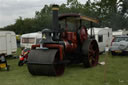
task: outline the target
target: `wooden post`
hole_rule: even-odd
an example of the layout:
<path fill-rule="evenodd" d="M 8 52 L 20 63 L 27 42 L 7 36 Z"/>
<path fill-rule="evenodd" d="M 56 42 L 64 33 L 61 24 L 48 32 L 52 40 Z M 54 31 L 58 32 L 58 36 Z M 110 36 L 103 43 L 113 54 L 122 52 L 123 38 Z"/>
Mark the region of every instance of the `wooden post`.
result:
<path fill-rule="evenodd" d="M 107 60 L 109 48 L 108 45 L 106 45 L 105 50 L 105 57 L 104 62 L 105 60 L 104 71 L 104 83 L 107 83 Z"/>

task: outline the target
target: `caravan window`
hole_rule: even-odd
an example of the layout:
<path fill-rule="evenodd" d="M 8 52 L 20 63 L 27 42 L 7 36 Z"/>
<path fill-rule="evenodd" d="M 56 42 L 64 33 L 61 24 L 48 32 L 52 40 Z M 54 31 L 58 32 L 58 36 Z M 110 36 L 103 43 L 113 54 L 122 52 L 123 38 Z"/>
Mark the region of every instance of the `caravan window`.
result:
<path fill-rule="evenodd" d="M 35 39 L 33 38 L 22 38 L 22 43 L 29 43 L 33 44 L 35 41 Z"/>
<path fill-rule="evenodd" d="M 103 42 L 103 35 L 98 35 L 98 42 Z"/>

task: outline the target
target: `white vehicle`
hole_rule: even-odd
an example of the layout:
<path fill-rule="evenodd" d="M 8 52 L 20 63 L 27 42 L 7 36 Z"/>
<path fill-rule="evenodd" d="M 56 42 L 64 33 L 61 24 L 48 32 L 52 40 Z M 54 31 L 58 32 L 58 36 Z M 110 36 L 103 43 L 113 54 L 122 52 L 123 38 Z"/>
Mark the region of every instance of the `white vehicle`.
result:
<path fill-rule="evenodd" d="M 35 33 L 29 33 L 21 35 L 20 44 L 21 47 L 30 48 L 31 48 L 32 44 L 33 45 L 39 44 L 39 40 L 40 41 L 42 37 L 42 33 L 41 32 L 37 32 Z"/>
<path fill-rule="evenodd" d="M 112 39 L 112 44 L 110 50 L 112 54 L 112 55 L 121 54 L 128 54 L 128 36 L 126 35 L 121 35 L 123 36 L 118 36 L 114 37 L 113 41 Z"/>
<path fill-rule="evenodd" d="M 124 30 L 113 31 L 112 33 L 113 37 L 118 36 L 124 35 L 128 35 L 128 31 L 124 29 Z"/>
<path fill-rule="evenodd" d="M 96 41 L 97 40 L 99 48 L 100 53 L 104 52 L 105 51 L 105 47 L 106 47 L 110 48 L 112 39 L 112 29 L 107 27 L 103 28 L 93 28 L 92 35 L 95 36 Z M 88 32 L 89 36 L 91 34 L 90 30 L 89 28 Z"/>
<path fill-rule="evenodd" d="M 3 55 L 8 56 L 13 54 L 11 53 L 15 53 L 17 50 L 16 36 L 16 34 L 12 31 L 0 31 L 0 55 Z"/>

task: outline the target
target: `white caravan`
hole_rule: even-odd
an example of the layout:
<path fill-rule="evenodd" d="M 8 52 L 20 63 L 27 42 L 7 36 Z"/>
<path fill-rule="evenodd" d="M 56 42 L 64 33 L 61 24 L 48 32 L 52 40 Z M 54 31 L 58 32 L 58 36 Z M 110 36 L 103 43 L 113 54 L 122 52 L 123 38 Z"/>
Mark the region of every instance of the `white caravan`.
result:
<path fill-rule="evenodd" d="M 103 28 L 93 28 L 92 34 L 94 35 L 96 40 L 97 40 L 99 48 L 100 53 L 101 53 L 105 51 L 105 47 L 110 47 L 111 46 L 112 36 L 112 29 L 107 27 Z M 90 32 L 90 28 L 88 31 L 89 36 L 91 33 Z"/>
<path fill-rule="evenodd" d="M 115 36 L 124 35 L 128 35 L 128 31 L 124 29 L 124 30 L 113 31 L 112 33 L 113 37 Z"/>
<path fill-rule="evenodd" d="M 0 31 L 0 56 L 2 54 L 6 56 L 12 55 L 13 52 L 14 54 L 17 50 L 16 36 L 16 34 L 14 32 L 10 31 Z"/>
<path fill-rule="evenodd" d="M 21 35 L 20 44 L 21 47 L 30 48 L 31 48 L 32 44 L 33 45 L 39 44 L 39 40 L 40 41 L 42 37 L 42 33 L 41 32 L 37 32 L 35 33 L 29 33 Z"/>

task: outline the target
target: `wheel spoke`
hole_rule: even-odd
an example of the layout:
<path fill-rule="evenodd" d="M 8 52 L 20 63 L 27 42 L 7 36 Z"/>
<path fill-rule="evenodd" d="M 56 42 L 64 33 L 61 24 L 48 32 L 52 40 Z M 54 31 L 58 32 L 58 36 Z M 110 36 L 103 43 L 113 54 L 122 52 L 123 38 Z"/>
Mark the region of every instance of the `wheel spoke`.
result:
<path fill-rule="evenodd" d="M 96 52 L 98 51 L 94 50 L 94 46 L 96 45 L 92 44 L 89 46 L 89 61 L 91 65 L 95 65 L 96 61 L 97 63 L 96 56 Z"/>

